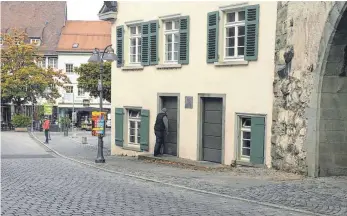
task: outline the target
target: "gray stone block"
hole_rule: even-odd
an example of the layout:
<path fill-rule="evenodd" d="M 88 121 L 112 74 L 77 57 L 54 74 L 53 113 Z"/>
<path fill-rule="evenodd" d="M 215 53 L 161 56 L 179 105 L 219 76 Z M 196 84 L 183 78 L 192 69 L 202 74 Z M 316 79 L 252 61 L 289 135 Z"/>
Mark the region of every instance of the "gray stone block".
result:
<path fill-rule="evenodd" d="M 344 52 L 345 46 L 346 48 L 347 41 L 346 44 L 340 45 L 332 45 L 330 48 L 329 55 L 327 61 L 330 62 L 334 62 L 343 63 L 344 59 Z M 347 39 L 347 34 L 346 37 Z"/>
<path fill-rule="evenodd" d="M 347 109 L 347 93 L 322 93 L 321 96 L 321 108 L 325 108 L 332 109 L 334 108 L 339 109 Z"/>
<path fill-rule="evenodd" d="M 333 143 L 339 143 L 344 142 L 345 131 L 320 131 L 319 136 L 319 138 L 320 142 Z"/>
<path fill-rule="evenodd" d="M 323 76 L 322 87 L 322 92 L 325 93 L 347 93 L 347 77 L 331 76 L 325 76 L 324 78 Z"/>
<path fill-rule="evenodd" d="M 342 71 L 343 65 L 342 63 L 330 62 L 326 62 L 326 66 L 324 70 L 323 71 L 323 75 L 326 76 L 338 76 Z"/>

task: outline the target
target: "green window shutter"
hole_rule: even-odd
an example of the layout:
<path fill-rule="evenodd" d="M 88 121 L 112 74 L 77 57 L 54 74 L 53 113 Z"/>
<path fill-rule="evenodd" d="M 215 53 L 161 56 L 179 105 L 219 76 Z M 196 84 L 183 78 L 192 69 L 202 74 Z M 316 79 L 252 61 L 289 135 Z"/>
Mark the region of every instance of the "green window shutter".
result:
<path fill-rule="evenodd" d="M 154 21 L 151 21 L 149 24 L 149 61 L 150 65 L 157 65 L 158 63 L 158 30 L 159 24 L 158 20 Z"/>
<path fill-rule="evenodd" d="M 208 13 L 207 18 L 207 63 L 211 63 L 219 61 L 218 60 L 218 43 L 219 19 L 219 12 L 217 11 L 213 12 Z"/>
<path fill-rule="evenodd" d="M 117 67 L 121 67 L 123 66 L 124 58 L 124 26 L 118 26 L 116 30 L 116 39 L 117 55 L 118 59 L 117 60 Z"/>
<path fill-rule="evenodd" d="M 263 117 L 252 117 L 251 120 L 251 147 L 250 158 L 250 162 L 254 164 L 264 164 L 264 158 L 265 130 L 265 118 Z"/>
<path fill-rule="evenodd" d="M 259 5 L 251 5 L 246 8 L 246 19 L 245 23 L 246 27 L 245 32 L 246 30 L 245 41 L 245 60 L 250 61 L 255 61 L 257 60 L 258 52 L 258 47 L 259 27 Z"/>
<path fill-rule="evenodd" d="M 116 145 L 122 147 L 123 145 L 124 140 L 123 138 L 124 132 L 123 134 L 124 122 L 124 109 L 122 108 L 116 108 L 115 111 L 115 141 Z"/>
<path fill-rule="evenodd" d="M 146 151 L 150 150 L 149 149 L 149 131 L 150 127 L 149 118 L 149 110 L 142 109 L 141 112 L 141 119 L 140 136 L 140 146 L 141 150 Z"/>
<path fill-rule="evenodd" d="M 141 42 L 142 46 L 141 57 L 142 58 L 141 63 L 144 66 L 148 66 L 149 64 L 149 23 L 142 23 Z"/>
<path fill-rule="evenodd" d="M 179 57 L 178 57 L 180 65 L 181 64 L 189 64 L 189 16 L 185 16 L 180 18 L 179 29 L 179 40 L 180 38 L 179 45 Z"/>

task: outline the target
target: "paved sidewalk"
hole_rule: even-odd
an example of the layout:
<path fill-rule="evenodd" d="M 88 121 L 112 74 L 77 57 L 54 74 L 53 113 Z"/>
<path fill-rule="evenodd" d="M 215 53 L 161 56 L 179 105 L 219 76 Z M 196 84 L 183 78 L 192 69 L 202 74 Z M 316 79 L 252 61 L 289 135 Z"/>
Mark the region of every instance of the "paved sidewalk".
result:
<path fill-rule="evenodd" d="M 110 156 L 108 150 L 104 150 L 106 162 L 105 164 L 95 164 L 96 148 L 92 146 L 83 145 L 58 135 L 52 135 L 52 142 L 48 145 L 56 151 L 71 158 L 76 159 L 82 162 L 110 170 L 128 175 L 134 175 L 176 185 L 184 186 L 189 188 L 207 191 L 224 195 L 232 196 L 260 202 L 265 202 L 293 208 L 300 209 L 323 215 L 347 215 L 347 177 L 338 177 L 311 179 L 313 178 L 302 178 L 299 176 L 268 169 L 248 168 L 236 168 L 231 171 L 226 172 L 216 171 L 201 171 L 177 167 L 137 160 L 135 157 L 130 157 Z M 43 134 L 35 134 L 42 140 Z"/>

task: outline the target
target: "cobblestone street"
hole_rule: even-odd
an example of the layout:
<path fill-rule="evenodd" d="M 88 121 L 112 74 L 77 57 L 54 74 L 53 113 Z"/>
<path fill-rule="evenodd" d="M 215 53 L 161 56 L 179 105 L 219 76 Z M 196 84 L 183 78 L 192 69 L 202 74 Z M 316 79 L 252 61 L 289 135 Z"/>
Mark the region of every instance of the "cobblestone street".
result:
<path fill-rule="evenodd" d="M 2 180 L 2 194 L 1 207 L 2 215 L 305 215 L 285 210 L 221 197 L 212 195 L 199 193 L 135 179 L 130 177 L 113 174 L 76 164 L 67 160 L 55 157 L 42 150 L 34 154 L 28 150 L 30 146 L 38 145 L 25 134 L 21 133 L 2 133 L 2 166 L 1 170 Z M 22 143 L 29 147 L 23 152 L 8 152 L 15 147 L 19 148 Z M 10 144 L 11 148 L 5 148 Z"/>
<path fill-rule="evenodd" d="M 199 171 L 140 161 L 135 158 L 106 156 L 106 163 L 98 166 L 118 173 L 109 173 L 92 168 L 49 154 L 45 151 L 25 133 L 9 133 L 2 133 L 2 215 L 309 215 L 304 212 L 296 212 L 284 208 L 289 207 L 293 209 L 304 210 L 322 215 L 346 215 L 347 203 L 347 191 L 346 178 L 327 178 L 284 181 L 280 177 L 285 178 L 284 174 L 269 170 L 265 171 L 260 169 L 241 169 L 231 172 Z M 49 147 L 71 158 L 93 165 L 96 154 L 96 148 L 93 144 L 83 145 L 57 134 L 52 134 L 52 140 Z M 134 175 L 163 182 L 163 184 L 140 180 L 127 175 Z M 202 193 L 177 187 L 176 185 L 217 194 Z M 35 147 L 33 151 L 29 151 L 29 147 Z M 17 148 L 23 150 L 14 153 Z M 265 205 L 268 203 L 279 206 Z M 38 133 L 40 141 L 42 135 Z"/>

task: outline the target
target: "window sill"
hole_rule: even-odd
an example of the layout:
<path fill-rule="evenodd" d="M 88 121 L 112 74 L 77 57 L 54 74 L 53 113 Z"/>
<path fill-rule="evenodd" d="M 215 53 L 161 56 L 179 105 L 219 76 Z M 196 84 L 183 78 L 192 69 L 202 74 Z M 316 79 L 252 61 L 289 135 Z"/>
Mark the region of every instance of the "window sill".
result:
<path fill-rule="evenodd" d="M 137 147 L 134 147 L 130 146 L 132 147 L 128 146 L 123 146 L 122 148 L 125 150 L 135 151 L 138 152 L 142 152 L 142 150 L 140 149 L 140 145 L 137 149 Z"/>
<path fill-rule="evenodd" d="M 236 165 L 238 165 L 250 167 L 265 168 L 267 167 L 263 164 L 254 164 L 250 162 L 248 162 L 244 160 L 237 160 L 236 163 Z"/>
<path fill-rule="evenodd" d="M 233 60 L 235 61 L 230 61 L 216 62 L 213 64 L 217 67 L 222 67 L 231 66 L 235 66 L 248 65 L 249 63 L 248 61 L 240 60 Z"/>
<path fill-rule="evenodd" d="M 182 68 L 182 65 L 180 64 L 160 64 L 162 65 L 157 65 L 156 68 L 159 69 L 177 69 Z"/>
<path fill-rule="evenodd" d="M 142 70 L 145 68 L 141 65 L 127 65 L 129 66 L 125 66 L 121 68 L 123 72 L 124 71 L 133 71 Z"/>

